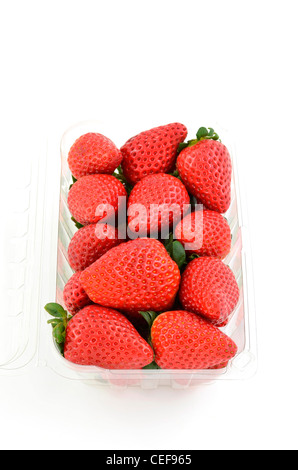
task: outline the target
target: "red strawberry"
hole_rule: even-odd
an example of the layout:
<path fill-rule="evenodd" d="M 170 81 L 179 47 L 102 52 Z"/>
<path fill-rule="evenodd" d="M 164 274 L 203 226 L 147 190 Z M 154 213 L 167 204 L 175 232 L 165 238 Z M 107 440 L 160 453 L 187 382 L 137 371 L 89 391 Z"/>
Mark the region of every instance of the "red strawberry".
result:
<path fill-rule="evenodd" d="M 221 260 L 209 257 L 204 257 L 193 260 L 189 263 L 183 274 L 179 293 L 180 301 L 184 309 L 204 317 L 217 326 L 221 326 L 226 323 L 228 318 L 234 310 L 238 302 L 240 294 L 238 285 L 234 275 L 230 268 L 224 264 Z"/>
<path fill-rule="evenodd" d="M 205 128 L 201 128 L 198 133 L 198 140 L 190 141 L 189 146 L 182 150 L 177 159 L 177 169 L 181 178 L 189 192 L 203 203 L 207 208 L 224 214 L 229 209 L 231 202 L 231 188 L 232 164 L 230 155 L 226 147 L 220 141 L 212 140 L 218 138 L 217 134 L 213 135 L 213 128 L 209 133 Z M 201 129 L 205 129 L 207 135 L 202 132 Z"/>
<path fill-rule="evenodd" d="M 80 310 L 86 306 L 92 304 L 92 302 L 84 290 L 80 282 L 81 272 L 77 272 L 71 277 L 65 286 L 63 293 L 64 305 L 68 312 L 72 315 L 74 315 Z"/>
<path fill-rule="evenodd" d="M 146 341 L 141 337 L 133 326 L 125 316 L 115 310 L 95 305 L 81 310 L 67 325 L 64 352 L 65 359 L 77 364 L 95 366 L 107 369 L 141 369 L 152 362 L 154 355 L 152 349 Z"/>
<path fill-rule="evenodd" d="M 155 233 L 162 228 L 169 229 L 180 220 L 183 214 L 183 210 L 189 208 L 190 198 L 186 189 L 182 182 L 177 178 L 167 174 L 161 173 L 147 176 L 137 183 L 130 194 L 128 201 L 128 224 L 131 229 L 144 236 L 151 233 Z"/>
<path fill-rule="evenodd" d="M 180 278 L 180 272 L 176 263 L 171 259 L 163 245 L 159 241 L 152 239 L 136 239 L 113 248 L 82 273 L 80 280 L 89 297 L 97 304 L 118 309 L 126 313 L 138 315 L 139 310 L 154 310 L 158 312 L 172 307 L 179 288 Z"/>
<path fill-rule="evenodd" d="M 48 313 L 55 318 L 49 321 L 53 327 L 53 336 L 58 347 L 66 359 L 76 364 L 90 366 L 95 366 L 107 369 L 140 369 L 150 364 L 153 360 L 154 355 L 152 349 L 149 345 L 139 334 L 126 317 L 116 310 L 106 308 L 96 305 L 90 305 L 81 310 L 74 317 L 70 318 L 65 310 L 59 304 L 48 304 L 45 308 Z"/>
<path fill-rule="evenodd" d="M 127 197 L 126 191 L 122 183 L 118 179 L 111 175 L 91 175 L 80 178 L 70 189 L 68 197 L 68 206 L 71 213 L 75 220 L 81 224 L 84 225 L 95 223 L 106 217 L 111 217 L 117 214 L 119 206 L 119 197 Z"/>
<path fill-rule="evenodd" d="M 149 174 L 162 173 L 170 173 L 174 168 L 179 144 L 185 140 L 187 135 L 187 130 L 185 126 L 179 123 L 175 123 L 159 127 L 143 132 L 129 140 L 121 149 L 123 157 L 122 165 L 125 177 L 130 184 L 136 183 Z"/>
<path fill-rule="evenodd" d="M 196 253 L 201 256 L 209 256 L 224 259 L 229 253 L 231 249 L 231 231 L 228 222 L 222 215 L 217 212 L 208 210 L 204 210 L 202 211 L 197 211 L 187 215 L 177 226 L 175 232 L 175 238 L 179 240 L 183 245 L 186 251 L 190 254 Z"/>
<path fill-rule="evenodd" d="M 81 228 L 76 232 L 71 241 L 68 248 L 68 259 L 70 265 L 74 271 L 82 271 L 84 270 L 112 248 L 124 241 L 118 239 L 118 231 L 114 227 L 107 224 L 99 224 L 91 224 Z"/>
<path fill-rule="evenodd" d="M 209 322 L 193 313 L 179 310 L 180 311 L 171 311 L 163 313 L 156 318 L 151 329 L 151 339 L 155 355 L 155 361 L 158 366 L 163 369 L 192 369 L 194 370 L 216 368 L 233 358 L 237 352 L 237 347 L 235 343 L 215 326 Z"/>
<path fill-rule="evenodd" d="M 68 164 L 73 176 L 77 179 L 87 175 L 96 174 L 112 174 L 122 161 L 122 155 L 120 151 L 110 139 L 98 133 L 87 133 L 78 138 L 72 146 L 69 152 L 68 159 Z"/>

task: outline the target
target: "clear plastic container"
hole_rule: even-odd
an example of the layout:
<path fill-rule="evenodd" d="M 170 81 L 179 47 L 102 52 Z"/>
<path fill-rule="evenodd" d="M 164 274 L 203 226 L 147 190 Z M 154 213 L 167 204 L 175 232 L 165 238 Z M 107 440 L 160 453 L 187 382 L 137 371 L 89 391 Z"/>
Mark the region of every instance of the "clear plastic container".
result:
<path fill-rule="evenodd" d="M 213 126 L 220 135 L 222 141 L 229 149 L 233 162 L 232 203 L 226 215 L 233 235 L 232 250 L 224 262 L 230 266 L 236 277 L 241 291 L 240 300 L 228 325 L 222 330 L 234 340 L 238 347 L 238 354 L 229 364 L 227 368 L 220 370 L 156 370 L 124 371 L 106 370 L 95 367 L 78 366 L 69 362 L 61 356 L 52 338 L 52 327 L 47 324 L 48 316 L 44 309 L 45 304 L 55 300 L 59 303 L 63 303 L 62 296 L 64 286 L 73 273 L 67 260 L 67 250 L 69 242 L 76 230 L 67 206 L 67 193 L 72 180 L 67 163 L 67 157 L 70 147 L 79 136 L 87 132 L 99 132 L 108 136 L 120 147 L 130 136 L 123 133 L 116 136 L 114 129 L 108 128 L 101 122 L 91 121 L 78 124 L 67 130 L 63 136 L 49 136 L 46 149 L 42 149 L 40 158 L 25 167 L 14 194 L 15 206 L 7 225 L 7 246 L 5 250 L 5 262 L 6 284 L 0 287 L 4 307 L 1 313 L 2 328 L 0 332 L 0 374 L 13 374 L 25 372 L 32 367 L 48 367 L 68 379 L 77 380 L 99 385 L 107 384 L 118 387 L 139 386 L 145 389 L 151 389 L 163 385 L 182 388 L 220 380 L 228 380 L 248 378 L 255 374 L 257 363 L 257 349 L 252 265 L 248 230 L 246 222 L 243 185 L 240 183 L 234 147 L 227 132 L 218 125 Z M 61 156 L 61 165 L 55 164 L 59 157 L 59 145 Z M 189 137 L 196 130 L 189 130 Z"/>

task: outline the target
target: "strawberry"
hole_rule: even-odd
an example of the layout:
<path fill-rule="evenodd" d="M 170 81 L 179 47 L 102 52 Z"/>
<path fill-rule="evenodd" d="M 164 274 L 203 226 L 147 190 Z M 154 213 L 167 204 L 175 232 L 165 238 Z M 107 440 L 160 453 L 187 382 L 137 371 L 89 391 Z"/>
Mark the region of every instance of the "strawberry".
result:
<path fill-rule="evenodd" d="M 97 305 L 88 306 L 78 312 L 74 317 L 70 318 L 64 310 L 57 304 L 49 304 L 44 308 L 55 318 L 49 321 L 53 327 L 53 335 L 56 342 L 64 356 L 70 362 L 81 365 L 90 366 L 95 366 L 107 369 L 140 369 L 146 366 L 152 362 L 154 356 L 152 348 L 149 345 L 139 334 L 126 317 L 116 310 L 102 307 Z"/>
<path fill-rule="evenodd" d="M 162 243 L 156 240 L 146 238 L 133 240 L 115 247 L 110 250 L 97 261 L 83 272 L 80 279 L 83 287 L 92 301 L 103 306 L 115 308 L 130 314 L 139 316 L 138 312 L 142 310 L 154 310 L 159 312 L 172 307 L 178 290 L 181 277 L 177 264 L 171 259 Z"/>
<path fill-rule="evenodd" d="M 186 311 L 179 310 L 175 311 L 171 311 L 160 314 L 154 321 L 151 331 L 151 339 L 153 348 L 155 352 L 155 361 L 158 366 L 163 369 L 190 369 L 197 370 L 201 369 L 220 368 L 226 366 L 228 361 L 232 359 L 237 353 L 237 347 L 234 341 L 209 322 L 193 313 Z"/>
<path fill-rule="evenodd" d="M 87 133 L 78 138 L 72 146 L 68 155 L 68 164 L 73 176 L 77 179 L 87 175 L 96 174 L 112 174 L 122 161 L 122 155 L 120 151 L 110 139 L 98 133 Z"/>
<path fill-rule="evenodd" d="M 204 210 L 202 211 L 197 211 L 187 215 L 177 226 L 175 232 L 175 238 L 181 242 L 188 254 L 197 254 L 201 256 L 208 256 L 223 259 L 228 255 L 231 249 L 231 231 L 228 222 L 222 215 L 217 212 L 208 210 Z"/>
<path fill-rule="evenodd" d="M 86 225 L 100 221 L 104 218 L 108 218 L 117 214 L 119 206 L 119 197 L 126 198 L 127 194 L 123 184 L 118 179 L 111 175 L 105 175 L 99 174 L 97 175 L 92 175 L 84 176 L 74 183 L 69 192 L 68 199 L 68 206 L 71 213 L 75 220 L 82 225 Z"/>
<path fill-rule="evenodd" d="M 129 183 L 133 185 L 149 174 L 162 173 L 168 173 L 174 170 L 178 147 L 186 138 L 187 134 L 187 130 L 185 126 L 177 123 L 162 126 L 143 132 L 127 141 L 121 149 L 123 157 L 122 166 L 124 175 Z"/>
<path fill-rule="evenodd" d="M 229 209 L 231 202 L 231 190 L 232 164 L 230 155 L 227 149 L 222 143 L 218 141 L 218 136 L 211 128 L 209 133 L 205 128 L 201 128 L 197 134 L 197 140 L 189 141 L 188 146 L 184 148 L 186 144 L 181 145 L 182 150 L 177 159 L 177 169 L 181 178 L 189 192 L 195 197 L 203 203 L 206 208 L 222 213 L 224 213 Z"/>
<path fill-rule="evenodd" d="M 72 315 L 74 315 L 80 310 L 86 306 L 91 304 L 92 302 L 84 290 L 80 282 L 81 272 L 77 272 L 71 277 L 65 286 L 63 293 L 64 305 L 68 312 Z"/>
<path fill-rule="evenodd" d="M 112 225 L 97 223 L 99 224 L 91 224 L 83 227 L 77 231 L 71 240 L 68 249 L 68 260 L 70 265 L 74 271 L 82 271 L 84 270 L 112 248 L 122 242 L 118 237 L 118 231 Z"/>
<path fill-rule="evenodd" d="M 66 334 L 64 350 L 64 355 L 66 359 L 74 363 L 82 365 L 90 365 L 108 369 L 140 369 L 149 364 L 153 361 L 153 353 L 152 349 L 146 341 L 141 337 L 133 326 L 126 317 L 116 310 L 110 309 L 95 305 L 87 307 L 78 314 L 69 322 L 66 330 Z"/>
<path fill-rule="evenodd" d="M 227 320 L 234 310 L 238 302 L 240 294 L 238 285 L 235 277 L 231 269 L 220 260 L 212 257 L 203 257 L 191 261 L 186 268 L 182 276 L 179 296 L 181 304 L 185 310 L 201 315 L 217 326 L 222 326 L 227 324 Z"/>
<path fill-rule="evenodd" d="M 128 200 L 128 226 L 135 231 L 144 236 L 155 233 L 164 228 L 169 229 L 176 223 L 181 220 L 184 209 L 189 209 L 190 198 L 186 189 L 182 182 L 177 177 L 162 173 L 147 176 L 137 183 L 132 190 Z"/>

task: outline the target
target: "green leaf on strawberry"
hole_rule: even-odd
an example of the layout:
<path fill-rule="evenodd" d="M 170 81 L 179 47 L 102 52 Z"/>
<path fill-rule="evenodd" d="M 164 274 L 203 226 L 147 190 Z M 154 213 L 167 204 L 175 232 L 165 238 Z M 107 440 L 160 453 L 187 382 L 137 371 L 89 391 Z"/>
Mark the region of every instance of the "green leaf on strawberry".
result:
<path fill-rule="evenodd" d="M 122 167 L 121 168 L 121 164 L 115 171 L 113 174 L 113 176 L 119 180 L 124 186 L 126 190 L 129 196 L 134 186 L 129 183 L 124 175 Z"/>
<path fill-rule="evenodd" d="M 48 320 L 47 323 L 52 325 L 53 331 L 53 337 L 62 355 L 63 355 L 63 351 L 64 347 L 66 331 L 67 325 L 72 316 L 68 314 L 66 310 L 60 305 L 56 303 L 48 303 L 45 307 L 45 309 L 49 315 L 55 318 Z"/>
<path fill-rule="evenodd" d="M 173 244 L 174 242 L 173 237 L 173 233 L 170 233 L 169 237 L 170 238 L 164 241 L 164 245 L 168 253 L 171 258 L 173 257 Z"/>
<path fill-rule="evenodd" d="M 178 153 L 179 153 L 183 150 L 189 146 L 188 142 L 184 142 L 180 144 L 179 143 L 178 149 Z"/>
<path fill-rule="evenodd" d="M 62 306 L 56 303 L 49 303 L 45 306 L 45 310 L 53 317 L 63 319 L 67 313 Z M 51 321 L 53 320 L 49 320 L 49 322 Z"/>
<path fill-rule="evenodd" d="M 173 259 L 177 264 L 180 270 L 183 267 L 186 262 L 186 254 L 185 250 L 183 246 L 179 241 L 175 241 L 174 243 L 173 241 Z"/>
<path fill-rule="evenodd" d="M 191 254 L 188 258 L 188 262 L 194 261 L 193 260 L 201 257 L 199 254 L 195 253 Z"/>
<path fill-rule="evenodd" d="M 65 333 L 66 331 L 65 327 L 63 323 L 58 323 L 53 329 L 53 336 L 57 343 L 60 344 L 64 343 L 65 341 Z"/>
<path fill-rule="evenodd" d="M 207 129 L 205 127 L 201 127 L 198 131 L 196 135 L 197 135 L 197 139 L 200 140 L 203 138 L 206 138 L 208 135 L 209 134 Z"/>
<path fill-rule="evenodd" d="M 152 363 L 144 367 L 143 366 L 143 370 L 154 370 L 161 369 L 156 363 L 154 360 Z"/>
<path fill-rule="evenodd" d="M 173 172 L 171 173 L 170 174 L 170 175 L 175 177 L 181 181 L 181 178 L 177 169 Z"/>
<path fill-rule="evenodd" d="M 171 257 L 176 263 L 181 270 L 184 265 L 185 265 L 186 261 L 186 254 L 185 250 L 183 246 L 180 242 L 176 240 L 174 242 L 173 233 L 170 233 L 169 238 L 169 239 L 164 241 L 164 245 L 168 253 Z"/>
<path fill-rule="evenodd" d="M 205 127 L 201 127 L 198 131 L 197 133 L 197 137 L 198 141 L 206 139 L 219 140 L 219 137 L 217 133 L 216 134 L 213 128 L 208 128 L 208 131 Z"/>
<path fill-rule="evenodd" d="M 69 190 L 72 188 L 73 184 L 77 182 L 77 180 L 72 174 L 72 184 L 69 186 Z"/>
<path fill-rule="evenodd" d="M 146 321 L 148 325 L 148 329 L 149 329 L 147 341 L 150 346 L 152 347 L 151 329 L 156 318 L 158 317 L 159 313 L 152 311 L 139 311 L 139 313 Z M 154 369 L 160 369 L 160 368 L 156 363 L 154 360 L 153 362 L 142 368 L 150 370 Z"/>

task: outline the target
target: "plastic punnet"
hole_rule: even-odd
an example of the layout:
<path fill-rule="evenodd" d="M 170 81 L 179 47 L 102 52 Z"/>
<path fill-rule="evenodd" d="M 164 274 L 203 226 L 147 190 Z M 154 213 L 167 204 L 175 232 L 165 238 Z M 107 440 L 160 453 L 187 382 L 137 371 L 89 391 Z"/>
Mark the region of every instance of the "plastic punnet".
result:
<path fill-rule="evenodd" d="M 49 367 L 66 378 L 99 385 L 106 384 L 117 387 L 138 386 L 148 390 L 165 384 L 174 388 L 184 388 L 220 380 L 230 380 L 248 378 L 256 371 L 257 355 L 255 313 L 252 264 L 243 185 L 240 181 L 235 150 L 227 131 L 214 124 L 215 128 L 224 144 L 228 147 L 233 163 L 232 198 L 231 206 L 225 215 L 231 228 L 232 236 L 232 250 L 224 262 L 234 271 L 240 290 L 240 300 L 228 325 L 221 329 L 234 340 L 238 347 L 238 353 L 225 369 L 217 370 L 161 370 L 117 371 L 76 365 L 69 362 L 61 356 L 52 338 L 51 326 L 47 324 L 48 317 L 43 307 L 47 303 L 55 300 L 63 305 L 63 290 L 66 283 L 73 273 L 67 259 L 67 251 L 69 243 L 76 230 L 67 206 L 67 196 L 72 177 L 67 162 L 67 157 L 70 147 L 78 137 L 88 132 L 99 132 L 113 139 L 119 147 L 128 139 L 124 132 L 115 137 L 115 130 L 106 128 L 101 122 L 87 121 L 76 125 L 67 130 L 62 137 L 60 143 L 61 165 L 58 164 L 59 152 L 59 137 L 49 138 L 44 157 L 25 167 L 14 194 L 14 205 L 7 228 L 7 247 L 5 254 L 6 285 L 1 286 L 4 309 L 2 311 L 2 328 L 0 332 L 0 374 L 14 374 L 27 371 L 29 367 Z"/>

